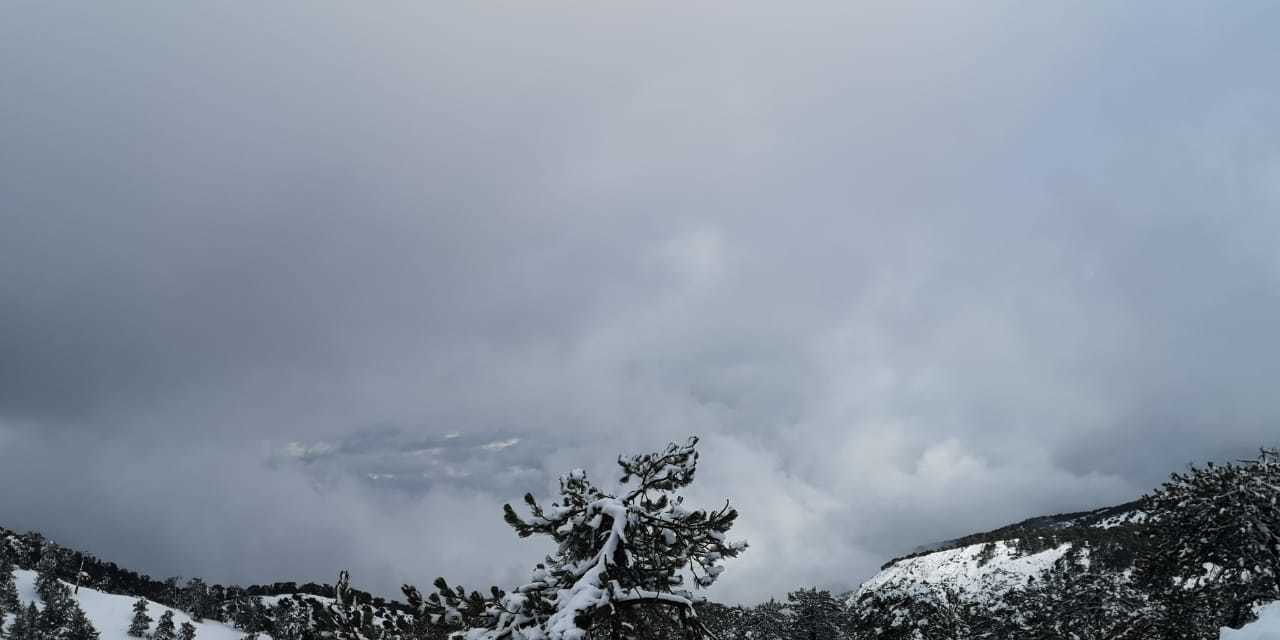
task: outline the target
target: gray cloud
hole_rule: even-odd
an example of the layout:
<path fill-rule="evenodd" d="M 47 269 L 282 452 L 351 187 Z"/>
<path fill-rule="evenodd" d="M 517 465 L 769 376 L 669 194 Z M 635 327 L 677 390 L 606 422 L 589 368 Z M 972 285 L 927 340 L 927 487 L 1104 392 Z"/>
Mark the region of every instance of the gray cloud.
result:
<path fill-rule="evenodd" d="M 335 2 L 225 8 L 25 5 L 0 22 L 0 305 L 0 526 L 37 529 L 144 571 L 238 581 L 327 579 L 343 565 L 381 593 L 443 573 L 465 582 L 516 581 L 543 550 L 506 532 L 497 507 L 528 490 L 545 494 L 561 471 L 582 465 L 606 481 L 614 455 L 701 433 L 706 448 L 696 497 L 740 504 L 742 534 L 757 547 L 728 571 L 713 596 L 748 601 L 807 583 L 851 587 L 894 552 L 1027 516 L 1128 500 L 1188 461 L 1240 457 L 1275 436 L 1280 215 L 1280 98 L 1274 85 L 1276 11 L 1266 7 L 880 7 L 815 3 L 783 13 L 770 6 L 436 8 L 410 2 L 361 11 Z"/>

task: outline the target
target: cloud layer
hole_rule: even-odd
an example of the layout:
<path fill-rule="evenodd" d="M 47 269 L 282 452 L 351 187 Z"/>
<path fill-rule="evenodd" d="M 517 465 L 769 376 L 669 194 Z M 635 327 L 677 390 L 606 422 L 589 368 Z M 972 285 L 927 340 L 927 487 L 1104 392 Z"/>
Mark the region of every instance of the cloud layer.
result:
<path fill-rule="evenodd" d="M 20 3 L 0 25 L 0 195 L 0 526 L 36 529 L 152 574 L 201 575 L 216 581 L 324 580 L 348 566 L 362 585 L 391 594 L 402 581 L 515 582 L 545 550 L 506 531 L 498 506 L 528 491 L 547 493 L 560 472 L 580 465 L 607 482 L 616 453 L 648 450 L 695 432 L 705 440 L 696 498 L 737 503 L 753 550 L 732 565 L 712 596 L 749 602 L 804 584 L 851 588 L 893 553 L 1023 517 L 1127 501 L 1188 461 L 1240 457 L 1276 437 L 1280 310 L 1280 94 L 1272 80 L 1280 15 L 1268 6 L 965 7 L 815 3 L 781 12 L 767 4 L 650 6 L 361 7 L 329 3 L 111 8 Z"/>

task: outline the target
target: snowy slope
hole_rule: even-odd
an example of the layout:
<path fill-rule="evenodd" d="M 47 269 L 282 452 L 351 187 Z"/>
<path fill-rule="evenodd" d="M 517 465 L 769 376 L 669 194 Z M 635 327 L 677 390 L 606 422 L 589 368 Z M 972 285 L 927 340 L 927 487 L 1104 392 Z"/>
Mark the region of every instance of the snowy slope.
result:
<path fill-rule="evenodd" d="M 1066 544 L 1034 554 L 1019 555 L 1008 541 L 993 542 L 989 559 L 985 563 L 980 560 L 985 544 L 978 544 L 939 551 L 898 561 L 863 583 L 853 595 L 851 601 L 855 601 L 865 593 L 890 589 L 949 589 L 975 597 L 997 597 L 1011 589 L 1025 585 L 1030 577 L 1039 577 L 1069 550 L 1071 545 Z"/>
<path fill-rule="evenodd" d="M 1258 610 L 1259 618 L 1256 622 L 1249 624 L 1239 630 L 1223 629 L 1220 636 L 1220 640 L 1280 640 L 1280 601 L 1266 605 Z"/>
<path fill-rule="evenodd" d="M 138 640 L 128 636 L 126 632 L 132 617 L 132 607 L 137 598 L 130 596 L 111 594 L 81 587 L 77 596 L 79 604 L 100 634 L 101 640 Z M 195 622 L 184 612 L 151 602 L 147 613 L 156 621 L 166 611 L 173 611 L 176 626 L 189 621 L 197 627 L 197 640 L 238 640 L 243 636 L 243 632 L 231 626 L 216 622 Z M 36 572 L 18 569 L 15 573 L 20 599 L 24 604 L 31 601 L 41 604 L 34 587 Z M 6 624 L 12 621 L 12 616 L 7 616 Z M 260 638 L 270 638 L 264 634 L 260 634 Z"/>

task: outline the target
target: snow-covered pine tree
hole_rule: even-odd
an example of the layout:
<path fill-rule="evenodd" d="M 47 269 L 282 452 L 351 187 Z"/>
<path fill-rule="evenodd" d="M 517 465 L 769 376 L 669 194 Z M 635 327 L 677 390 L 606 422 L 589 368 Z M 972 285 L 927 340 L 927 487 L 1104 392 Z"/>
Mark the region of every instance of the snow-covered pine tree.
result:
<path fill-rule="evenodd" d="M 39 611 L 34 602 L 30 602 L 26 608 L 20 608 L 15 615 L 15 619 L 10 628 L 8 640 L 46 640 L 38 626 Z"/>
<path fill-rule="evenodd" d="M 303 610 L 303 605 L 283 597 L 272 610 L 272 622 L 270 634 L 274 640 L 301 640 L 309 626 L 310 620 L 308 612 Z"/>
<path fill-rule="evenodd" d="M 350 582 L 350 572 L 344 569 L 339 572 L 334 589 L 335 603 L 341 606 L 348 607 L 354 604 L 351 591 Z"/>
<path fill-rule="evenodd" d="M 352 604 L 349 570 L 340 570 L 334 588 L 334 600 L 328 607 L 328 612 L 334 623 L 340 630 L 349 629 L 354 626 L 359 626 L 359 614 L 353 609 Z"/>
<path fill-rule="evenodd" d="M 26 613 L 26 608 L 19 606 L 13 613 L 14 617 L 12 622 L 6 627 L 4 623 L 5 616 L 0 614 L 0 627 L 3 631 L 4 636 L 11 639 L 24 635 L 26 632 L 25 628 L 27 624 Z"/>
<path fill-rule="evenodd" d="M 35 590 L 42 600 L 48 600 L 51 596 L 51 591 L 59 582 L 57 573 L 59 548 L 54 543 L 48 543 L 41 550 L 41 555 L 36 567 L 37 576 L 35 583 Z"/>
<path fill-rule="evenodd" d="M 175 640 L 176 636 L 174 619 L 172 610 L 165 610 L 158 620 L 155 631 L 151 636 L 153 640 Z"/>
<path fill-rule="evenodd" d="M 862 595 L 851 609 L 849 626 L 852 637 L 874 637 L 878 640 L 966 640 L 972 638 L 999 638 L 1005 636 L 993 635 L 988 632 L 992 624 L 986 605 L 972 601 L 953 588 L 921 589 L 910 579 Z"/>
<path fill-rule="evenodd" d="M 151 623 L 152 619 L 147 612 L 147 601 L 140 597 L 133 605 L 133 614 L 130 625 L 127 632 L 129 636 L 140 638 L 146 637 Z"/>
<path fill-rule="evenodd" d="M 845 637 L 845 631 L 847 614 L 844 606 L 828 590 L 802 589 L 787 594 L 787 608 L 790 612 L 790 637 L 794 640 L 835 640 Z"/>
<path fill-rule="evenodd" d="M 73 609 L 78 608 L 72 597 L 69 587 L 59 581 L 55 581 L 46 586 L 46 593 L 42 595 L 44 602 L 44 607 L 40 612 L 37 622 L 38 627 L 46 638 L 60 638 L 66 634 L 73 614 Z"/>
<path fill-rule="evenodd" d="M 1064 559 L 1058 562 L 1042 576 L 1032 580 L 1025 588 L 1006 591 L 997 607 L 992 608 L 1001 614 L 994 617 L 992 629 L 996 637 L 1019 638 L 1070 638 L 1074 640 L 1124 640 L 1155 639 L 1150 621 L 1159 616 L 1155 604 L 1133 585 L 1125 573 L 1095 571 L 1092 563 Z"/>
<path fill-rule="evenodd" d="M 747 545 L 725 539 L 738 514 L 727 504 L 716 510 L 689 509 L 677 492 L 693 482 L 698 458 L 696 437 L 683 444 L 672 444 L 660 452 L 618 458 L 622 484 L 630 489 L 609 494 L 591 483 L 582 469 L 571 471 L 560 480 L 560 499 L 545 508 L 530 495 L 524 496 L 531 515 L 524 519 L 509 505 L 504 506 L 504 519 L 522 537 L 545 535 L 556 543 L 557 551 L 535 567 L 531 581 L 508 595 L 493 587 L 490 598 L 448 587 L 442 579 L 437 580 L 437 592 L 425 599 L 407 584 L 404 591 L 419 613 L 436 622 L 468 628 L 461 635 L 468 640 L 501 640 L 523 638 L 554 640 L 582 640 L 591 635 L 621 639 L 627 634 L 621 611 L 638 607 L 667 610 L 689 637 L 700 637 L 706 630 L 697 620 L 694 595 L 683 587 L 688 574 L 695 587 L 709 587 L 723 571 L 722 560 L 738 556 Z"/>
<path fill-rule="evenodd" d="M 791 621 L 790 612 L 780 603 L 775 600 L 771 599 L 748 610 L 743 617 L 740 632 L 735 637 L 747 640 L 789 640 L 791 631 Z"/>
<path fill-rule="evenodd" d="M 21 638 L 27 638 L 31 637 L 31 633 L 28 628 L 30 624 L 27 615 L 27 607 L 21 605 L 14 614 L 12 621 L 5 630 L 6 637 L 10 640 L 15 640 Z M 0 618 L 0 626 L 4 626 L 4 620 Z"/>
<path fill-rule="evenodd" d="M 211 610 L 215 604 L 210 600 L 208 586 L 201 578 L 196 577 L 189 580 L 182 592 L 182 605 L 195 621 L 199 622 L 213 613 Z"/>
<path fill-rule="evenodd" d="M 326 612 L 334 627 L 334 632 L 339 640 L 371 640 L 381 633 L 372 626 L 372 615 L 366 615 L 356 604 L 354 594 L 350 584 L 350 574 L 348 570 L 340 570 L 334 588 L 333 602 L 326 607 Z"/>
<path fill-rule="evenodd" d="M 180 626 L 178 636 L 178 640 L 195 640 L 197 631 L 195 625 L 188 621 L 184 621 Z"/>
<path fill-rule="evenodd" d="M 1236 464 L 1213 465 L 1173 474 L 1170 480 L 1145 498 L 1148 512 L 1147 538 L 1138 567 L 1144 583 L 1166 598 L 1192 601 L 1181 604 L 1183 613 L 1194 616 L 1209 611 L 1218 613 L 1217 620 L 1205 623 L 1216 633 L 1216 625 L 1238 626 L 1250 620 L 1254 602 L 1280 599 L 1280 458 L 1275 450 L 1263 449 L 1257 459 Z"/>
<path fill-rule="evenodd" d="M 708 602 L 699 608 L 699 619 L 709 632 L 710 636 L 722 640 L 735 640 L 739 639 L 738 630 L 742 625 L 747 610 L 741 606 L 727 606 L 712 602 Z"/>
<path fill-rule="evenodd" d="M 81 607 L 72 600 L 72 606 L 70 618 L 66 631 L 60 640 L 99 640 L 99 633 L 94 627 Z"/>
<path fill-rule="evenodd" d="M 13 561 L 4 549 L 0 549 L 0 621 L 5 613 L 17 613 L 21 608 L 16 585 Z"/>

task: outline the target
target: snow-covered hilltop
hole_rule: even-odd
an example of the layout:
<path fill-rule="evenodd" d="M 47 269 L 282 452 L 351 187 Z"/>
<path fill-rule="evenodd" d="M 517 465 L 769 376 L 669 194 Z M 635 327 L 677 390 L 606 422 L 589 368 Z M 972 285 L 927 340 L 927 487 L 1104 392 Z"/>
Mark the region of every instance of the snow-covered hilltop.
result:
<path fill-rule="evenodd" d="M 990 598 L 1002 595 L 1009 590 L 1025 586 L 1029 580 L 1040 578 L 1072 548 L 1068 542 L 1046 550 L 1033 553 L 1021 553 L 1011 541 L 997 541 L 942 550 L 898 561 L 863 583 L 850 599 L 855 602 L 865 594 L 895 589 L 926 591 L 953 591 L 974 599 Z"/>
<path fill-rule="evenodd" d="M 1087 564 L 1100 549 L 1115 555 L 1123 551 L 1129 528 L 1146 520 L 1140 501 L 1131 503 L 1084 512 L 1037 517 L 994 530 L 928 546 L 908 556 L 890 561 L 877 574 L 866 581 L 850 596 L 851 603 L 875 592 L 897 591 L 951 593 L 976 601 L 989 601 L 1042 577 L 1058 563 L 1070 560 Z M 1127 570 L 1125 563 L 1118 563 L 1113 567 L 1118 573 Z"/>

